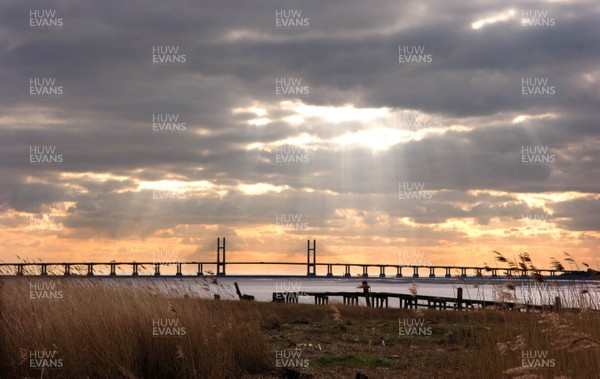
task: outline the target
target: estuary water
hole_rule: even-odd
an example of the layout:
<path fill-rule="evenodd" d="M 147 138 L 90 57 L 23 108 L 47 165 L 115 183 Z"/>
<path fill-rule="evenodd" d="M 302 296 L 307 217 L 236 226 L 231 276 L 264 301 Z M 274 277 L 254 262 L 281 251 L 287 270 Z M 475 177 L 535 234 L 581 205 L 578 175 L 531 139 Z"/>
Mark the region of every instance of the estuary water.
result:
<path fill-rule="evenodd" d="M 97 278 L 93 279 L 109 285 L 118 285 L 127 282 L 130 286 L 142 287 L 176 296 L 188 295 L 193 297 L 210 298 L 217 294 L 223 299 L 238 299 L 233 283 L 237 282 L 242 293 L 254 296 L 256 301 L 271 301 L 274 292 L 362 292 L 358 287 L 363 280 L 367 280 L 372 292 L 388 292 L 404 294 L 416 293 L 422 295 L 456 298 L 458 288 L 463 288 L 463 299 L 470 299 L 500 301 L 513 301 L 532 304 L 554 304 L 556 297 L 560 297 L 563 307 L 588 307 L 597 308 L 600 303 L 600 282 L 581 280 L 549 280 L 539 283 L 529 279 L 511 278 L 423 278 L 348 278 L 264 277 L 229 276 L 225 277 L 177 277 L 145 278 L 141 277 Z M 314 297 L 300 296 L 299 303 L 314 303 Z M 399 299 L 390 299 L 389 307 L 399 307 Z M 329 303 L 342 303 L 342 298 L 330 297 Z M 360 299 L 363 305 L 365 299 Z"/>

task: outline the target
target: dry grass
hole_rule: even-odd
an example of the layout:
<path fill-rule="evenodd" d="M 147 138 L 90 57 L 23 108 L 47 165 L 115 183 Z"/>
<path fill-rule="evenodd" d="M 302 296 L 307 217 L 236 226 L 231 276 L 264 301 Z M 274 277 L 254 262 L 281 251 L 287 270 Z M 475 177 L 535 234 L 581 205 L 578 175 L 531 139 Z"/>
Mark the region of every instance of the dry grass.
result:
<path fill-rule="evenodd" d="M 555 304 L 556 298 L 560 298 L 562 306 L 568 308 L 591 309 L 600 309 L 600 280 L 600 271 L 591 269 L 587 263 L 581 263 L 588 269 L 585 271 L 581 270 L 579 265 L 569 253 L 563 252 L 565 262 L 571 266 L 571 270 L 575 270 L 580 274 L 588 274 L 584 277 L 573 275 L 568 279 L 550 280 L 537 272 L 538 269 L 527 252 L 522 252 L 510 259 L 501 253 L 494 250 L 496 261 L 504 264 L 509 267 L 495 269 L 513 269 L 516 276 L 509 276 L 506 282 L 494 288 L 494 301 L 514 301 L 526 304 L 539 304 L 550 305 Z M 567 273 L 564 264 L 556 258 L 551 258 L 551 264 L 557 275 Z M 528 275 L 525 279 L 519 276 L 522 271 Z M 490 266 L 484 263 L 486 270 L 491 271 Z"/>
<path fill-rule="evenodd" d="M 32 279 L 31 282 L 56 284 L 55 291 L 62 291 L 63 299 L 30 299 L 30 279 L 5 280 L 0 297 L 1 317 L 0 377 L 57 377 L 70 378 L 101 377 L 155 378 L 200 377 L 207 378 L 236 377 L 243 374 L 263 371 L 267 365 L 268 345 L 260 328 L 255 308 L 240 303 L 203 300 L 187 297 L 169 298 L 141 289 L 125 286 L 107 286 L 85 279 Z M 57 356 L 64 361 L 61 369 L 30 369 L 28 356 L 29 351 L 57 350 Z M 175 331 L 186 335 L 153 336 L 153 324 L 157 320 L 167 323 L 177 321 L 178 325 L 166 333 Z"/>
<path fill-rule="evenodd" d="M 600 365 L 600 344 L 597 340 L 600 336 L 600 318 L 597 312 L 578 313 L 522 313 L 506 312 L 504 331 L 493 328 L 482 340 L 477 356 L 481 361 L 472 364 L 473 369 L 482 373 L 489 372 L 501 372 L 511 377 L 546 378 L 560 377 L 573 378 L 596 378 Z M 529 358 L 536 355 L 537 359 Z"/>
<path fill-rule="evenodd" d="M 353 378 L 358 371 L 372 378 L 500 377 L 513 378 L 593 378 L 600 372 L 600 313 L 589 309 L 576 313 L 529 313 L 504 310 L 441 311 L 435 310 L 381 309 L 340 305 L 320 306 L 292 304 L 202 300 L 195 297 L 192 288 L 184 284 L 175 292 L 165 295 L 153 288 L 98 284 L 112 279 L 58 278 L 24 278 L 0 280 L 0 377 L 87 378 L 266 378 L 289 377 L 299 373 L 316 378 Z M 29 369 L 30 350 L 56 350 L 65 363 L 61 369 Z M 302 349 L 302 357 L 309 360 L 310 366 L 287 371 L 276 367 L 276 350 Z M 64 298 L 55 300 L 29 299 L 29 283 L 40 280 L 47 283 L 55 282 Z M 187 329 L 184 336 L 154 337 L 152 319 L 176 319 Z M 399 336 L 398 321 L 402 319 L 424 319 L 424 325 L 433 329 L 431 335 Z M 522 352 L 541 353 L 554 362 L 553 367 L 523 367 Z"/>

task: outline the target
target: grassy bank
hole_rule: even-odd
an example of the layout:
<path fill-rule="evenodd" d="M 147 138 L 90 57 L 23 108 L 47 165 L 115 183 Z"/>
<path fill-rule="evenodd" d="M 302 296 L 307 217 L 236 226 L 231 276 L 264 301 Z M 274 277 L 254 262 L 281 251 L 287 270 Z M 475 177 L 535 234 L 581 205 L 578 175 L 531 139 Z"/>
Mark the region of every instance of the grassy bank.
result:
<path fill-rule="evenodd" d="M 103 286 L 86 279 L 2 279 L 0 290 L 0 377 L 89 378 L 175 378 L 302 377 L 355 378 L 357 371 L 371 378 L 434 377 L 545 377 L 592 378 L 600 372 L 600 315 L 592 310 L 575 313 L 522 313 L 504 310 L 468 311 L 451 311 L 379 309 L 338 305 L 318 306 L 311 305 L 202 300 L 188 295 L 183 286 L 177 295 L 168 297 L 150 289 L 127 286 Z"/>

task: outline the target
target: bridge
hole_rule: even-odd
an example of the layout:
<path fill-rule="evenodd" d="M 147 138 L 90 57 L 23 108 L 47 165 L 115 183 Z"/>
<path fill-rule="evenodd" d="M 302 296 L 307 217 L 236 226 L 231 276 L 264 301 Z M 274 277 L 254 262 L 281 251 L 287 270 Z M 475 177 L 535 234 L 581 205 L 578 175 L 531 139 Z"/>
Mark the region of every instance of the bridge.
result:
<path fill-rule="evenodd" d="M 161 273 L 161 268 L 174 266 L 176 270 L 175 277 L 203 276 L 211 273 L 205 270 L 205 266 L 216 267 L 216 276 L 227 276 L 226 272 L 227 266 L 251 266 L 255 265 L 264 266 L 273 265 L 296 266 L 306 266 L 306 277 L 317 277 L 317 268 L 321 268 L 321 273 L 326 270 L 326 274 L 319 277 L 352 277 L 351 272 L 358 269 L 360 277 L 369 278 L 369 269 L 376 269 L 380 278 L 392 277 L 401 278 L 408 272 L 409 277 L 418 278 L 423 271 L 427 273 L 429 278 L 443 277 L 452 278 L 452 270 L 456 271 L 458 276 L 464 278 L 470 274 L 476 277 L 486 277 L 497 278 L 501 276 L 517 276 L 525 278 L 533 276 L 557 277 L 561 274 L 567 274 L 580 273 L 580 271 L 545 269 L 530 270 L 517 268 L 492 268 L 472 266 L 422 265 L 406 265 L 367 263 L 317 263 L 317 247 L 316 240 L 307 240 L 307 262 L 243 262 L 239 261 L 227 262 L 226 257 L 226 238 L 217 238 L 216 261 L 195 261 L 185 262 L 179 261 L 159 262 L 155 261 L 137 262 L 36 262 L 0 263 L 0 276 L 69 276 L 73 275 L 82 276 L 113 276 L 152 277 L 171 276 Z M 149 275 L 141 274 L 139 268 L 154 267 L 153 272 Z M 109 269 L 109 274 L 99 274 L 98 268 L 105 268 Z M 116 274 L 118 270 L 122 272 L 124 267 L 128 269 L 129 275 Z"/>

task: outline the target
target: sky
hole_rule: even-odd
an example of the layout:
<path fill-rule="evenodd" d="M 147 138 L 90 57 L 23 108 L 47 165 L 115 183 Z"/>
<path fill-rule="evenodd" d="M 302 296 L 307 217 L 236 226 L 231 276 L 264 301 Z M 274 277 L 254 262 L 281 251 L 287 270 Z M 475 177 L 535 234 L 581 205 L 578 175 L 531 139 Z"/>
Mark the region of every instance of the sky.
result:
<path fill-rule="evenodd" d="M 227 258 L 231 261 L 306 261 L 306 240 L 317 239 L 317 262 L 458 265 L 494 265 L 494 250 L 511 257 L 526 250 L 538 267 L 549 267 L 551 257 L 562 259 L 564 251 L 596 268 L 599 263 L 600 115 L 600 4 L 596 1 L 335 1 L 46 1 L 0 0 L 0 261 L 27 259 L 47 261 L 214 261 L 217 237 L 227 237 Z M 305 268 L 237 267 L 238 272 L 305 272 Z"/>

